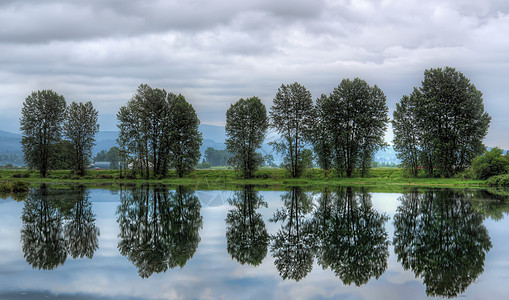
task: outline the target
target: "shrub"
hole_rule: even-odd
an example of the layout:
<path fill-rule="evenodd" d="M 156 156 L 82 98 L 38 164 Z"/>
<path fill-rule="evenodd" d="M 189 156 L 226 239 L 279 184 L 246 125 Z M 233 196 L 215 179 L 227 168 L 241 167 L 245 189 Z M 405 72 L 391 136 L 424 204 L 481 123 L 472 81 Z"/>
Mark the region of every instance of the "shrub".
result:
<path fill-rule="evenodd" d="M 9 183 L 3 182 L 5 183 L 0 183 L 0 193 L 10 193 L 11 191 L 11 185 Z"/>
<path fill-rule="evenodd" d="M 493 176 L 504 174 L 506 174 L 509 167 L 509 155 L 503 155 L 503 151 L 499 148 L 496 147 L 475 158 L 472 163 L 472 169 L 473 177 L 477 179 L 486 179 Z"/>
<path fill-rule="evenodd" d="M 24 193 L 29 191 L 29 186 L 26 182 L 22 181 L 14 181 L 11 185 L 12 192 L 15 193 Z"/>
<path fill-rule="evenodd" d="M 25 172 L 26 173 L 15 173 L 10 177 L 15 178 L 27 178 L 29 177 L 29 173 Z"/>

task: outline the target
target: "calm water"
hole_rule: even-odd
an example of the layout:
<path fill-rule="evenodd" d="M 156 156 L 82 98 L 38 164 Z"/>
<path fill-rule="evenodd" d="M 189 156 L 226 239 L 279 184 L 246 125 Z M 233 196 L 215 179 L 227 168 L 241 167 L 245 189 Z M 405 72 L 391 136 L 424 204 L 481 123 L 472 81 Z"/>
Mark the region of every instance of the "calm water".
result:
<path fill-rule="evenodd" d="M 505 299 L 509 293 L 509 223 L 506 197 L 484 191 L 419 190 L 403 194 L 371 193 L 360 189 L 334 188 L 318 193 L 295 188 L 285 192 L 258 192 L 250 188 L 240 191 L 193 191 L 183 187 L 176 190 L 125 187 L 118 191 L 74 187 L 70 190 L 34 189 L 21 203 L 9 198 L 0 200 L 0 299 L 289 299 L 421 299 L 429 297 L 464 297 L 468 299 Z"/>

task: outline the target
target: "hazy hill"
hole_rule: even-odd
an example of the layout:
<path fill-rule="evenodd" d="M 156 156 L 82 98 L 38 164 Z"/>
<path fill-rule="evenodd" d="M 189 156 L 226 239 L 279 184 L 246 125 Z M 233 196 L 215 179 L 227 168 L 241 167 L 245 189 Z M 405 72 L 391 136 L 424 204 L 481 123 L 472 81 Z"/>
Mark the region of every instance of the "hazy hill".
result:
<path fill-rule="evenodd" d="M 23 154 L 20 142 L 22 135 L 0 130 L 0 165 L 11 163 L 15 165 L 22 165 L 22 158 Z M 201 124 L 198 129 L 202 132 L 203 144 L 200 150 L 203 160 L 204 151 L 209 147 L 219 150 L 227 149 L 224 143 L 226 138 L 225 133 L 224 126 Z M 93 156 L 103 150 L 108 150 L 112 147 L 117 145 L 116 140 L 118 136 L 118 131 L 100 131 L 96 136 L 96 145 L 93 149 Z M 389 163 L 393 162 L 398 163 L 394 149 L 391 146 L 382 151 L 378 151 L 375 155 L 375 161 Z M 268 144 L 267 140 L 259 151 L 264 155 L 272 154 L 277 164 L 281 163 L 282 157 L 274 152 Z"/>

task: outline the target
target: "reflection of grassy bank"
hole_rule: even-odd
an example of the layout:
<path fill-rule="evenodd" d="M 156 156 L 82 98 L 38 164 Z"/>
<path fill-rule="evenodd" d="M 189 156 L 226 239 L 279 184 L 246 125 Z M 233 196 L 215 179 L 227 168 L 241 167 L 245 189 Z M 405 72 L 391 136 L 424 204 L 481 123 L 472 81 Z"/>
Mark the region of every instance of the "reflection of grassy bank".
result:
<path fill-rule="evenodd" d="M 196 170 L 190 174 L 181 179 L 177 177 L 174 171 L 170 171 L 168 178 L 146 180 L 138 177 L 134 179 L 120 179 L 118 171 L 111 170 L 96 170 L 88 171 L 87 175 L 83 177 L 72 176 L 69 171 L 50 171 L 47 178 L 41 178 L 38 172 L 31 172 L 16 170 L 0 170 L 0 182 L 8 182 L 19 180 L 27 182 L 32 185 L 41 183 L 58 184 L 84 184 L 94 186 L 129 183 L 139 184 L 144 183 L 158 183 L 172 185 L 186 185 L 201 189 L 234 189 L 238 186 L 248 184 L 256 185 L 263 189 L 272 190 L 284 190 L 288 187 L 298 185 L 310 190 L 319 190 L 327 186 L 363 186 L 378 191 L 390 191 L 399 192 L 415 186 L 430 187 L 468 188 L 483 187 L 486 181 L 481 180 L 468 180 L 456 178 L 409 178 L 404 175 L 403 171 L 395 168 L 377 168 L 371 170 L 370 175 L 364 178 L 359 177 L 349 178 L 325 177 L 323 171 L 316 169 L 309 170 L 299 179 L 290 178 L 287 172 L 282 169 L 262 169 L 257 172 L 254 179 L 248 180 L 239 179 L 233 170 L 217 169 Z"/>

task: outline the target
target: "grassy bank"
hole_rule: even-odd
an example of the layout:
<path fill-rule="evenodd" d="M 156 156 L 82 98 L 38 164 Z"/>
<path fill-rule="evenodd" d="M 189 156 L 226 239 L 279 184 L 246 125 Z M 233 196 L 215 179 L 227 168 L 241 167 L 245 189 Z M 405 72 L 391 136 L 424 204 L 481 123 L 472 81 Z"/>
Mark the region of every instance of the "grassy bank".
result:
<path fill-rule="evenodd" d="M 95 186 L 124 184 L 129 183 L 137 184 L 146 183 L 158 183 L 170 185 L 187 185 L 197 189 L 234 189 L 242 185 L 250 184 L 271 190 L 284 190 L 288 187 L 297 185 L 305 187 L 311 190 L 320 190 L 328 186 L 362 186 L 374 188 L 377 190 L 392 191 L 398 192 L 413 187 L 438 187 L 461 188 L 477 188 L 485 186 L 486 181 L 480 180 L 469 180 L 457 178 L 410 178 L 405 175 L 402 170 L 395 168 L 376 168 L 371 170 L 369 175 L 365 177 L 341 178 L 330 176 L 326 177 L 321 169 L 309 169 L 299 178 L 290 178 L 287 172 L 282 169 L 270 168 L 272 169 L 262 169 L 257 172 L 254 179 L 246 180 L 238 178 L 233 170 L 223 169 L 212 169 L 196 170 L 183 178 L 178 178 L 174 171 L 170 171 L 168 177 L 164 179 L 152 179 L 146 180 L 141 178 L 129 179 L 119 178 L 119 172 L 114 170 L 90 170 L 84 178 L 71 175 L 69 171 L 65 170 L 50 171 L 47 178 L 41 178 L 38 172 L 29 172 L 25 170 L 13 169 L 0 169 L 0 182 L 10 182 L 20 180 L 35 186 L 42 183 L 53 184 L 82 184 Z"/>

